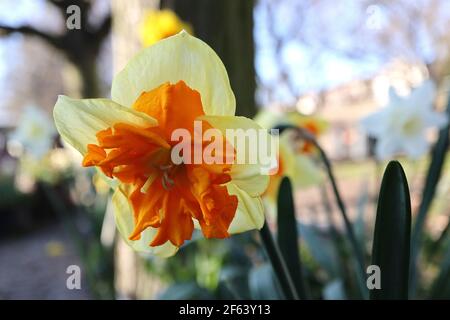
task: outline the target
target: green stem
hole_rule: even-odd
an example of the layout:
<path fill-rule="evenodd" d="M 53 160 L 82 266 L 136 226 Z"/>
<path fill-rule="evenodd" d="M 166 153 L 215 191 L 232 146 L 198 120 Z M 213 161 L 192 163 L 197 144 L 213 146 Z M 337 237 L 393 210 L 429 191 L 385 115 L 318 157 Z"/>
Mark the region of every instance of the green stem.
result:
<path fill-rule="evenodd" d="M 439 250 L 444 244 L 450 231 L 450 218 L 445 227 L 438 238 L 432 245 L 428 253 L 427 258 L 429 260 L 431 260 L 433 257 Z"/>
<path fill-rule="evenodd" d="M 332 169 L 331 164 L 323 149 L 315 142 L 317 149 L 318 149 L 324 164 L 326 168 L 327 174 L 329 178 L 332 185 L 333 192 L 335 196 L 337 204 L 340 210 L 345 225 L 346 231 L 353 249 L 362 273 L 366 272 L 365 271 L 364 264 L 364 258 L 361 250 L 359 246 L 354 232 L 353 227 L 347 214 L 346 209 L 338 188 Z"/>
<path fill-rule="evenodd" d="M 351 223 L 348 217 L 344 203 L 342 199 L 333 173 L 331 164 L 325 152 L 318 143 L 314 136 L 310 134 L 307 130 L 291 125 L 283 125 L 274 128 L 279 130 L 279 133 L 287 129 L 293 129 L 299 136 L 299 138 L 306 140 L 314 144 L 319 152 L 326 169 L 327 174 L 332 185 L 333 192 L 335 196 L 337 204 L 341 213 L 350 243 L 355 255 L 358 266 L 358 283 L 361 283 L 365 276 L 365 266 L 363 253 L 359 246 Z M 360 284 L 359 288 L 363 297 L 367 297 L 367 293 Z"/>
<path fill-rule="evenodd" d="M 285 296 L 289 300 L 298 300 L 299 297 L 292 280 L 285 262 L 274 240 L 270 231 L 267 223 L 266 222 L 260 232 L 261 239 L 273 268 L 273 269 Z"/>
<path fill-rule="evenodd" d="M 316 141 L 314 143 L 320 154 L 323 162 L 325 166 L 328 176 L 332 186 L 333 192 L 335 196 L 337 204 L 341 213 L 349 240 L 355 255 L 359 270 L 358 274 L 359 282 L 358 280 L 360 292 L 364 298 L 368 295 L 360 283 L 364 283 L 365 268 L 364 257 L 361 249 L 358 243 L 351 223 L 346 211 L 346 208 L 340 194 L 335 178 L 333 173 L 331 164 L 326 154 Z"/>
<path fill-rule="evenodd" d="M 320 187 L 322 198 L 329 222 L 330 226 L 330 234 L 333 240 L 333 243 L 338 253 L 339 261 L 338 265 L 339 269 L 338 271 L 339 273 L 338 275 L 347 281 L 352 282 L 349 276 L 350 274 L 345 272 L 346 267 L 345 260 L 348 255 L 345 251 L 345 247 L 342 246 L 342 244 L 345 244 L 345 240 L 341 234 L 339 233 L 337 228 L 335 225 L 332 214 L 332 209 L 330 201 L 325 186 Z"/>
<path fill-rule="evenodd" d="M 449 295 L 446 295 L 446 290 L 448 293 L 448 287 L 450 280 L 450 246 L 448 246 L 444 255 L 442 259 L 442 263 L 440 267 L 440 272 L 438 276 L 434 281 L 431 290 L 430 299 L 447 299 Z"/>
<path fill-rule="evenodd" d="M 440 130 L 439 137 L 433 148 L 431 155 L 431 161 L 429 165 L 425 182 L 423 188 L 422 198 L 416 218 L 411 238 L 411 253 L 410 276 L 410 296 L 414 297 L 416 289 L 419 274 L 418 273 L 417 266 L 419 253 L 422 242 L 423 231 L 428 213 L 436 192 L 438 184 L 440 180 L 445 162 L 448 147 L 450 143 L 449 133 L 450 131 L 450 123 Z M 450 117 L 450 98 L 447 104 L 446 114 Z"/>

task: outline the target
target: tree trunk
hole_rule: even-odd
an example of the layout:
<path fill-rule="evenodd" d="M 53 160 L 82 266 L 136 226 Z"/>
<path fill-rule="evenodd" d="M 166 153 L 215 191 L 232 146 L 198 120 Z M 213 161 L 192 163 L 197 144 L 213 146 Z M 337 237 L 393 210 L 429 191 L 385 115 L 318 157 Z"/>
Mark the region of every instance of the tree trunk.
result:
<path fill-rule="evenodd" d="M 184 21 L 189 22 L 193 27 L 194 35 L 209 44 L 217 53 L 226 67 L 235 96 L 237 105 L 236 114 L 243 116 L 252 117 L 256 114 L 255 96 L 256 82 L 255 78 L 253 28 L 253 14 L 254 0 L 188 0 L 161 0 L 162 7 L 173 9 Z"/>
<path fill-rule="evenodd" d="M 78 68 L 80 73 L 82 86 L 81 93 L 83 98 L 100 98 L 99 86 L 99 82 L 97 70 L 97 55 L 89 55 L 85 58 L 80 60 L 76 65 Z"/>

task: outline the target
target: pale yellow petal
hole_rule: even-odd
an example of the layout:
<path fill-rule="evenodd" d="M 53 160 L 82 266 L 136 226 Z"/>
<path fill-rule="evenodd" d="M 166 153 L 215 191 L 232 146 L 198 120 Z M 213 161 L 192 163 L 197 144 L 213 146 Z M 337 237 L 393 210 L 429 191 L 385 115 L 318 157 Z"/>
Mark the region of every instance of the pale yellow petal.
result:
<path fill-rule="evenodd" d="M 267 217 L 274 218 L 277 212 L 277 205 L 278 191 L 281 183 L 282 177 L 277 175 L 275 176 L 271 176 L 271 178 L 268 189 L 266 191 L 262 196 L 262 199 L 266 214 Z"/>
<path fill-rule="evenodd" d="M 151 90 L 166 82 L 175 83 L 182 80 L 189 86 L 200 93 L 205 114 L 218 115 L 235 115 L 235 98 L 231 88 L 225 67 L 215 52 L 204 42 L 183 31 L 176 35 L 160 41 L 153 45 L 144 49 L 130 61 L 124 69 L 114 78 L 112 86 L 112 99 L 122 105 L 131 107 L 142 92 Z"/>
<path fill-rule="evenodd" d="M 293 166 L 287 170 L 286 175 L 290 177 L 293 183 L 294 187 L 299 188 L 303 188 L 319 184 L 323 179 L 320 168 L 318 167 L 310 157 L 302 155 L 298 155 L 295 159 Z"/>
<path fill-rule="evenodd" d="M 87 144 L 93 143 L 97 143 L 96 133 L 109 127 L 118 122 L 130 124 L 138 126 L 149 127 L 157 125 L 157 121 L 146 114 L 124 107 L 108 99 L 74 99 L 64 96 L 59 96 L 54 108 L 53 114 L 57 130 L 65 141 L 83 154 L 87 151 Z"/>
<path fill-rule="evenodd" d="M 314 134 L 319 135 L 326 131 L 329 127 L 329 123 L 325 120 L 319 117 L 315 116 L 307 115 L 309 116 L 296 112 L 289 112 L 287 113 L 286 114 L 286 118 L 287 122 L 293 125 L 300 127 L 305 127 L 307 128 L 313 126 L 315 129 L 316 133 Z"/>
<path fill-rule="evenodd" d="M 267 130 L 260 127 L 257 123 L 250 119 L 245 117 L 229 116 L 203 116 L 199 118 L 205 120 L 215 128 L 221 131 L 228 141 L 234 148 L 236 152 L 236 158 L 231 170 L 231 176 L 234 183 L 252 196 L 256 196 L 262 194 L 267 188 L 269 181 L 269 172 L 276 166 L 277 144 L 276 142 L 277 138 L 269 135 Z M 271 144 L 271 149 L 263 150 L 262 145 Z M 261 154 L 257 153 L 262 150 Z"/>
<path fill-rule="evenodd" d="M 252 197 L 258 196 L 264 193 L 268 186 L 270 180 L 270 176 L 257 174 L 252 176 L 248 175 L 240 174 L 241 178 L 237 177 L 237 175 L 233 176 L 233 171 L 232 176 L 233 183 L 241 189 L 248 193 Z"/>
<path fill-rule="evenodd" d="M 290 178 L 295 188 L 299 188 L 311 186 L 317 184 L 322 181 L 323 175 L 322 177 L 320 168 L 310 156 L 304 155 L 294 149 L 289 139 L 290 138 L 288 134 L 282 134 L 279 141 L 280 158 L 283 166 L 283 174 Z"/>
<path fill-rule="evenodd" d="M 254 118 L 254 121 L 259 124 L 262 128 L 270 129 L 278 125 L 285 124 L 289 123 L 288 119 L 286 119 L 285 114 L 281 112 L 274 111 L 267 108 L 263 109 L 261 109 Z"/>
<path fill-rule="evenodd" d="M 276 110 L 262 109 L 257 114 L 254 118 L 255 122 L 256 122 L 264 128 L 269 129 L 279 125 L 291 125 L 299 127 L 307 127 L 313 126 L 316 130 L 315 134 L 319 135 L 325 131 L 326 131 L 329 125 L 328 122 L 321 118 L 316 116 L 304 115 L 300 113 L 295 111 L 289 112 L 281 112 Z"/>
<path fill-rule="evenodd" d="M 97 190 L 98 187 L 102 188 L 101 184 L 102 185 L 107 185 L 109 189 L 114 190 L 118 187 L 120 183 L 119 180 L 106 176 L 99 167 L 95 167 L 96 171 L 93 181 L 94 186 Z"/>
<path fill-rule="evenodd" d="M 251 197 L 248 193 L 241 189 L 233 183 L 229 183 L 227 186 L 228 192 L 232 195 L 236 195 L 238 198 L 238 207 L 234 218 L 228 230 L 230 234 L 240 233 L 251 230 L 257 229 L 261 229 L 264 224 L 265 218 L 264 213 L 264 209 L 263 204 L 260 197 Z"/>
<path fill-rule="evenodd" d="M 118 187 L 113 196 L 112 200 L 114 208 L 115 221 L 119 232 L 126 243 L 137 252 L 146 253 L 150 253 L 162 257 L 169 257 L 174 255 L 178 250 L 177 246 L 173 246 L 168 240 L 163 246 L 152 247 L 149 245 L 156 234 L 157 230 L 153 228 L 148 228 L 143 232 L 141 234 L 141 239 L 134 241 L 127 239 L 134 229 L 133 217 L 131 207 L 124 193 Z"/>

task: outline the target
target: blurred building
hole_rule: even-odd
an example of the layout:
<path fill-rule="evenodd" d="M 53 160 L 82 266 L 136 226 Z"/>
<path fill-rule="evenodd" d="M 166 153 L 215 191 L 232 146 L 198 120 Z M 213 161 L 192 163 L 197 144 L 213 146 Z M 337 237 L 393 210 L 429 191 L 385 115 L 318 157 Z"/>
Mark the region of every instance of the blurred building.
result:
<path fill-rule="evenodd" d="M 384 105 L 388 102 L 389 87 L 393 87 L 401 95 L 408 95 L 412 88 L 421 83 L 428 75 L 426 67 L 422 64 L 408 63 L 401 60 L 395 60 L 384 66 L 376 75 L 369 79 L 355 80 L 330 89 L 315 93 L 311 93 L 301 96 L 297 102 L 296 109 L 300 112 L 307 114 L 316 114 L 322 117 L 330 123 L 328 131 L 321 136 L 322 143 L 333 159 L 339 160 L 350 159 L 354 160 L 363 159 L 369 154 L 369 140 L 361 131 L 359 124 L 360 119 Z"/>

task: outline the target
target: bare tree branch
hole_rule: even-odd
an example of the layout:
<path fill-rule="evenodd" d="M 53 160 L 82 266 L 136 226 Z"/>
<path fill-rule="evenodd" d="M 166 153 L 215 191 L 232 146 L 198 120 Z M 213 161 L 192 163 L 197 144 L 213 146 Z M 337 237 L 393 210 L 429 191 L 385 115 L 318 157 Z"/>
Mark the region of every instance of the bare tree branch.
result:
<path fill-rule="evenodd" d="M 66 9 L 68 4 L 67 1 L 57 0 L 49 0 L 50 3 L 56 7 L 61 11 L 65 12 Z"/>
<path fill-rule="evenodd" d="M 94 41 L 96 41 L 99 43 L 108 35 L 111 29 L 112 22 L 112 18 L 111 15 L 108 15 L 103 21 L 99 27 L 92 35 L 94 39 Z"/>
<path fill-rule="evenodd" d="M 62 49 L 63 45 L 61 38 L 57 36 L 53 36 L 44 32 L 38 30 L 30 26 L 11 27 L 0 24 L 0 36 L 6 35 L 10 35 L 12 33 L 22 33 L 20 34 L 35 36 L 40 38 L 57 49 Z"/>
<path fill-rule="evenodd" d="M 63 15 L 65 14 L 68 7 L 72 5 L 76 5 L 82 9 L 80 10 L 84 10 L 89 11 L 89 10 L 91 6 L 91 1 L 83 0 L 48 0 L 49 4 L 50 3 L 56 7 L 61 11 Z"/>

